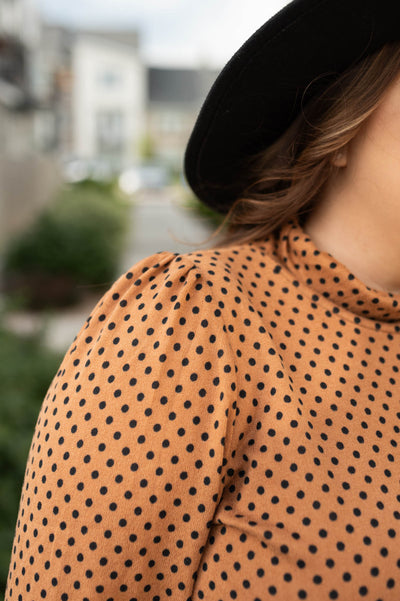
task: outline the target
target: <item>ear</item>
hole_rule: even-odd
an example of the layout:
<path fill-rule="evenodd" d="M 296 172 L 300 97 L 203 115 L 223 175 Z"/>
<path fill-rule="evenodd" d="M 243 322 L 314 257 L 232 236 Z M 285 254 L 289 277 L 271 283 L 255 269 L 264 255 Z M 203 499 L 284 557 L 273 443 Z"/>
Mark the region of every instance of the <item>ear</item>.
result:
<path fill-rule="evenodd" d="M 333 156 L 331 160 L 331 162 L 334 166 L 339 167 L 346 167 L 347 165 L 347 146 L 345 146 L 337 151 Z"/>

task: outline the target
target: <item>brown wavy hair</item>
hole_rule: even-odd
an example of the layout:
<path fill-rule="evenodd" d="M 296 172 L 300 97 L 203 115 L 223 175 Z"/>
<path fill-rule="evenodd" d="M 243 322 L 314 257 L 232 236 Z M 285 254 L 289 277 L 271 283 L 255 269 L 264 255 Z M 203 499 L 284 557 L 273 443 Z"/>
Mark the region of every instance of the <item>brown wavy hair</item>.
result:
<path fill-rule="evenodd" d="M 241 188 L 245 191 L 234 203 L 220 226 L 216 229 L 215 236 L 223 232 L 219 246 L 262 240 L 293 216 L 297 216 L 301 224 L 317 202 L 325 184 L 340 168 L 334 165 L 331 159 L 354 138 L 362 126 L 383 100 L 384 93 L 400 72 L 400 41 L 386 45 L 347 70 L 335 80 L 319 95 L 308 102 L 296 119 L 281 137 L 265 150 L 249 158 L 244 171 L 245 175 Z"/>

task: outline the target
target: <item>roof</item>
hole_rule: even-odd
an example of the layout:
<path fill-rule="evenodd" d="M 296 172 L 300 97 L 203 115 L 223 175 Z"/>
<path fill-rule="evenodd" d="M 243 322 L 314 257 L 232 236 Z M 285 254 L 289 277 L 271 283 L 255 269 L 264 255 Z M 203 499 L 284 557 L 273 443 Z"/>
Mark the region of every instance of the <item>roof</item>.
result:
<path fill-rule="evenodd" d="M 148 70 L 148 97 L 150 103 L 188 104 L 195 106 L 201 105 L 207 94 L 211 86 L 218 74 L 218 70 L 204 69 L 175 69 L 150 67 Z"/>
<path fill-rule="evenodd" d="M 131 46 L 138 50 L 140 41 L 139 33 L 136 29 L 128 30 L 119 30 L 87 29 L 78 29 L 77 32 L 80 35 L 90 36 L 98 38 L 104 38 L 108 40 Z"/>
<path fill-rule="evenodd" d="M 53 33 L 61 37 L 68 39 L 72 43 L 73 39 L 80 36 L 105 39 L 111 41 L 130 46 L 137 50 L 140 45 L 140 35 L 138 29 L 122 29 L 124 30 L 112 29 L 108 30 L 104 29 L 94 29 L 81 28 L 73 26 L 68 26 L 45 23 L 44 26 L 44 32 L 49 34 Z"/>

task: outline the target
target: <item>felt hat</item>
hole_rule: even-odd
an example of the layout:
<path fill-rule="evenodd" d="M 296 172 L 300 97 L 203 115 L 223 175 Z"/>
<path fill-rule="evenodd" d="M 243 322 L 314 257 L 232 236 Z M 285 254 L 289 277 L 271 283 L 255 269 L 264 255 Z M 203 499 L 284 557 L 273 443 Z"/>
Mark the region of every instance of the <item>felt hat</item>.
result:
<path fill-rule="evenodd" d="M 187 145 L 184 158 L 184 174 L 189 185 L 201 201 L 224 214 L 241 192 L 239 178 L 245 158 L 266 148 L 281 136 L 299 114 L 302 106 L 344 71 L 387 43 L 400 39 L 400 0 L 293 0 L 258 29 L 232 57 L 217 77 L 200 111 Z"/>

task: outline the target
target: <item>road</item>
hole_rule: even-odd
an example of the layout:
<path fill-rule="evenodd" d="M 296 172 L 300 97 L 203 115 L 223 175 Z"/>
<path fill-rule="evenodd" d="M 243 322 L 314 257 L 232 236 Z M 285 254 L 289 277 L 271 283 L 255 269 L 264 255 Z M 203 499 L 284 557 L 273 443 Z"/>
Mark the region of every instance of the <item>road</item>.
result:
<path fill-rule="evenodd" d="M 138 261 L 156 252 L 165 250 L 184 253 L 206 246 L 203 242 L 209 237 L 212 231 L 206 220 L 198 216 L 191 208 L 185 207 L 182 198 L 182 191 L 178 188 L 169 188 L 150 192 L 144 191 L 137 195 L 130 216 L 130 230 L 128 246 L 122 261 L 121 270 L 125 271 Z"/>

